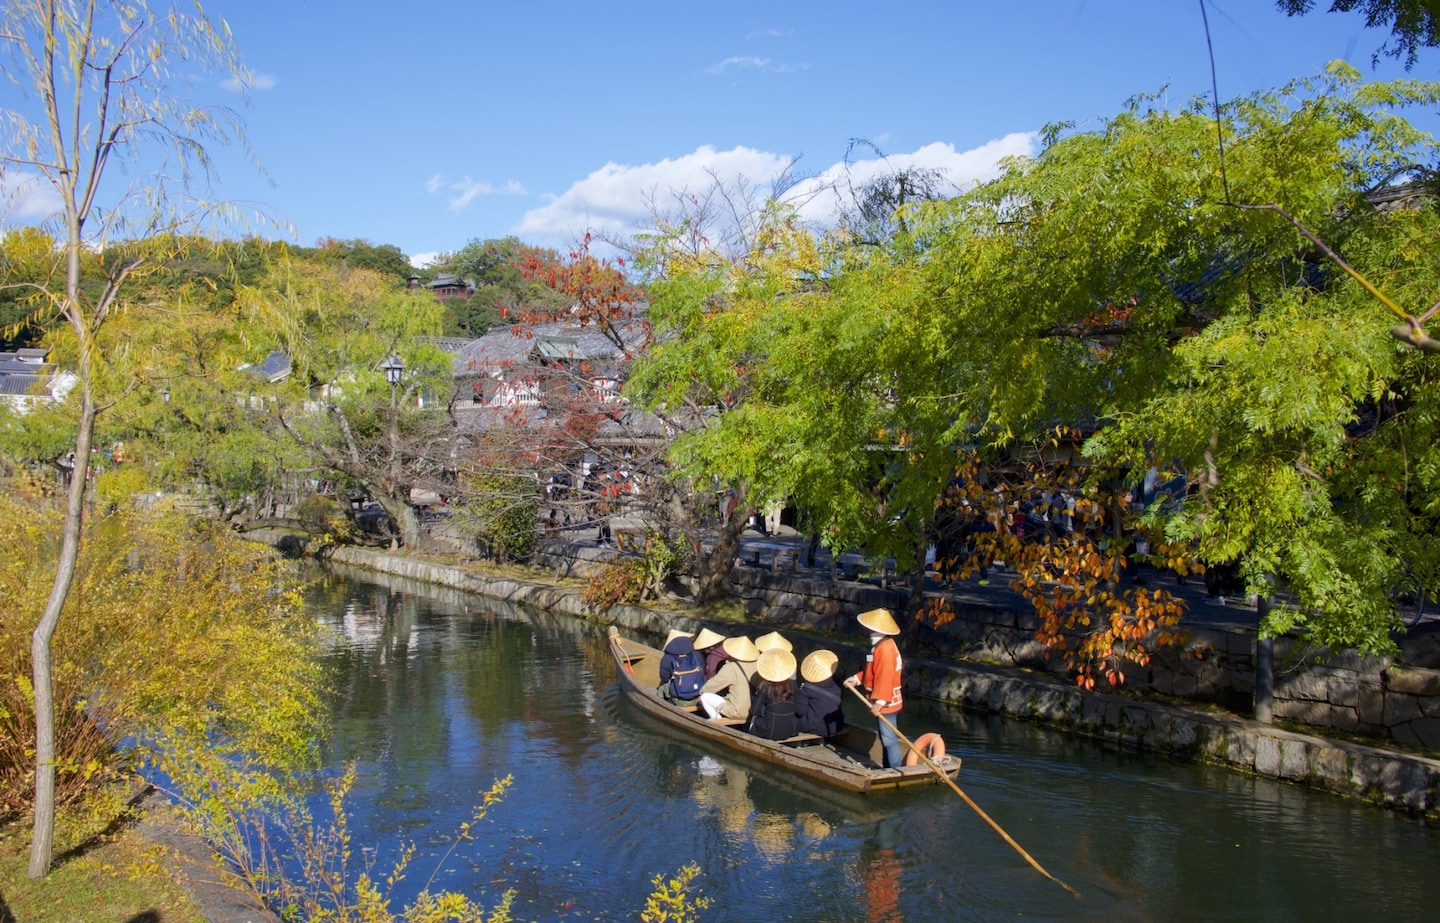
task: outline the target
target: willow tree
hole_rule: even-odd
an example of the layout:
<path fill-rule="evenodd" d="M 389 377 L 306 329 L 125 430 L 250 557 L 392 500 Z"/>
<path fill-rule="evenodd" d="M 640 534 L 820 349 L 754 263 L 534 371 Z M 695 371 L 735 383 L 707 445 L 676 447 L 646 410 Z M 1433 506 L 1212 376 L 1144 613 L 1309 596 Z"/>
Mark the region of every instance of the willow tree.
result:
<path fill-rule="evenodd" d="M 377 500 L 399 530 L 397 538 L 411 548 L 419 541 L 419 522 L 410 498 L 413 489 L 455 494 L 454 474 L 466 465 L 455 424 L 446 407 L 452 393 L 451 359 L 430 340 L 440 333 L 444 308 L 427 292 L 410 292 L 378 273 L 281 255 L 255 283 L 238 288 L 236 307 L 256 364 L 273 351 L 286 355 L 290 370 L 281 382 L 250 379 L 246 400 L 253 423 L 291 440 L 307 456 L 312 475 L 354 487 Z M 404 363 L 403 374 L 392 390 L 382 366 L 394 355 Z"/>
<path fill-rule="evenodd" d="M 124 302 L 127 282 L 144 269 L 172 231 L 216 215 L 212 208 L 188 193 L 209 178 L 210 164 L 205 145 L 240 138 L 240 125 L 229 109 L 198 106 L 187 100 L 185 77 L 174 69 L 179 65 L 188 73 L 223 73 L 243 82 L 247 76 L 225 28 L 199 11 L 155 10 L 142 0 L 15 0 L 6 4 L 0 28 L 5 55 L 3 70 L 21 91 L 19 106 L 4 113 L 3 164 L 9 180 L 55 210 L 49 227 L 59 243 L 54 270 L 37 287 L 43 308 L 64 319 L 77 344 L 78 398 L 76 456 L 82 466 L 90 456 L 95 420 L 106 398 L 100 384 L 108 357 L 96 346 L 99 330 Z M 78 554 L 87 480 L 74 476 L 67 495 L 60 554 L 52 591 L 33 635 L 32 654 L 37 725 L 35 829 L 28 874 L 42 878 L 50 866 L 54 818 L 53 711 L 50 647 L 69 593 Z M 95 286 L 82 285 L 81 263 L 88 252 L 103 264 L 103 279 Z M 138 166 L 128 187 L 115 175 L 117 164 Z"/>

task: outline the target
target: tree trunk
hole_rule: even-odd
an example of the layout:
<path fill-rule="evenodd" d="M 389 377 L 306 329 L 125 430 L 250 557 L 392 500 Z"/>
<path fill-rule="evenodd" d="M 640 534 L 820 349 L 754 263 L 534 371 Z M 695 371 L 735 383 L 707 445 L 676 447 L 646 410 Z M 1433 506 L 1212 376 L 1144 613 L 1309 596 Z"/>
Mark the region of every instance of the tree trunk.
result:
<path fill-rule="evenodd" d="M 414 509 L 405 500 L 394 497 L 380 491 L 373 491 L 372 495 L 388 515 L 392 524 L 392 533 L 391 550 L 396 550 L 397 542 L 410 550 L 418 546 L 420 535 L 420 526 L 418 517 Z M 399 530 L 397 537 L 394 528 Z"/>
<path fill-rule="evenodd" d="M 71 474 L 62 529 L 62 542 L 56 573 L 44 612 L 32 635 L 32 674 L 36 736 L 34 819 L 31 851 L 27 874 L 32 879 L 44 878 L 48 873 L 52 861 L 55 812 L 55 715 L 51 645 L 77 567 L 83 522 L 83 512 L 96 411 L 90 392 L 87 355 L 82 349 L 80 361 L 82 397 L 77 433 L 75 466 Z"/>
<path fill-rule="evenodd" d="M 738 501 L 735 512 L 719 529 L 715 544 L 708 555 L 701 553 L 697 554 L 697 584 L 696 599 L 699 605 L 726 599 L 731 595 L 730 575 L 740 544 L 740 539 L 750 512 L 745 503 L 747 489 L 738 489 Z"/>
<path fill-rule="evenodd" d="M 1255 661 L 1254 700 L 1254 718 L 1258 723 L 1273 724 L 1274 659 L 1274 639 L 1269 637 L 1260 637 L 1257 633 Z M 1259 626 L 1263 626 L 1270 607 L 1270 598 L 1268 594 L 1262 594 L 1257 601 L 1257 617 Z"/>
<path fill-rule="evenodd" d="M 926 559 L 930 542 L 930 533 L 928 525 L 921 527 L 917 545 L 915 568 L 911 575 L 909 595 L 907 601 L 906 612 L 912 623 L 922 610 L 924 603 L 924 588 L 926 569 Z"/>

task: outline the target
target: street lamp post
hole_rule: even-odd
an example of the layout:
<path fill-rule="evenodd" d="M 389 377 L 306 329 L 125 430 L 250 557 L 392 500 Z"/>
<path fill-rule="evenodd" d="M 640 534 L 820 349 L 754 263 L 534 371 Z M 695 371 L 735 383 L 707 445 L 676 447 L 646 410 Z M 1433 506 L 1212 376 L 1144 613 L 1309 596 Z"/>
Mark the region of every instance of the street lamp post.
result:
<path fill-rule="evenodd" d="M 406 366 L 403 360 L 393 353 L 381 366 L 390 385 L 391 393 L 391 404 L 393 409 L 396 405 L 396 388 L 401 380 Z"/>

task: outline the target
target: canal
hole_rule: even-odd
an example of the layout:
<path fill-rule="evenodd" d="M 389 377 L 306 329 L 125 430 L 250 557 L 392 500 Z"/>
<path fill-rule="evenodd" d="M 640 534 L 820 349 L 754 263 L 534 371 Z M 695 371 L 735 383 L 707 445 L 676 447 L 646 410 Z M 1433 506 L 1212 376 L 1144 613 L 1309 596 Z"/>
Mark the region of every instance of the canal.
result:
<path fill-rule="evenodd" d="M 940 786 L 860 797 L 828 791 L 682 737 L 628 706 L 618 691 L 603 628 L 562 615 L 507 610 L 490 600 L 349 571 L 329 575 L 310 595 L 315 616 L 327 626 L 335 696 L 334 735 L 326 750 L 331 767 L 354 763 L 359 778 L 349 802 L 352 833 L 382 877 L 405 842 L 418 848 L 398 895 L 410 896 L 433 877 L 432 888 L 465 891 L 491 907 L 501 890 L 516 889 L 516 920 L 637 920 L 654 878 L 692 861 L 701 867 L 700 890 L 713 901 L 702 920 L 985 921 L 1004 919 L 1146 921 L 1434 919 L 1440 908 L 1440 833 L 1416 819 L 1285 784 L 1114 748 L 1026 725 L 923 702 L 907 704 L 901 729 L 913 735 L 936 729 L 964 760 L 959 785 L 1049 871 L 1079 892 L 1077 898 L 1037 874 L 950 789 Z M 507 775 L 515 781 L 504 801 L 448 856 L 455 833 L 494 779 Z"/>

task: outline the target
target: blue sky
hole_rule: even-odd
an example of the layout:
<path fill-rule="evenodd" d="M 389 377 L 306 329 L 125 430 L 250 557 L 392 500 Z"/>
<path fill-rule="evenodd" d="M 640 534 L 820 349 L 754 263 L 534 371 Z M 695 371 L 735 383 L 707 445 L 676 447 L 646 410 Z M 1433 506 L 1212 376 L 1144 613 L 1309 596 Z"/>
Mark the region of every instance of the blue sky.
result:
<path fill-rule="evenodd" d="M 256 78 L 247 104 L 231 93 L 273 186 L 233 152 L 221 156 L 220 198 L 262 203 L 292 225 L 301 244 L 329 236 L 395 244 L 415 258 L 460 247 L 469 239 L 517 234 L 530 242 L 565 248 L 589 228 L 624 234 L 645 218 L 648 199 L 707 184 L 709 171 L 764 182 L 795 157 L 802 174 L 833 173 L 852 139 L 868 139 L 898 163 L 942 167 L 957 187 L 992 174 L 996 157 L 1034 150 L 1035 133 L 1049 121 L 1099 122 L 1136 94 L 1167 90 L 1174 106 L 1210 90 L 1210 64 L 1196 0 L 1031 0 L 879 4 L 847 2 L 624 3 L 302 0 L 209 0 L 206 10 L 225 19 Z M 1331 59 L 1347 58 L 1370 77 L 1403 76 L 1391 58 L 1372 71 L 1369 57 L 1389 37 L 1350 13 L 1287 18 L 1268 0 L 1219 0 L 1208 4 L 1220 93 L 1225 99 L 1316 73 Z M 1410 76 L 1437 77 L 1435 52 L 1426 52 Z M 1430 128 L 1433 112 L 1415 118 Z"/>

